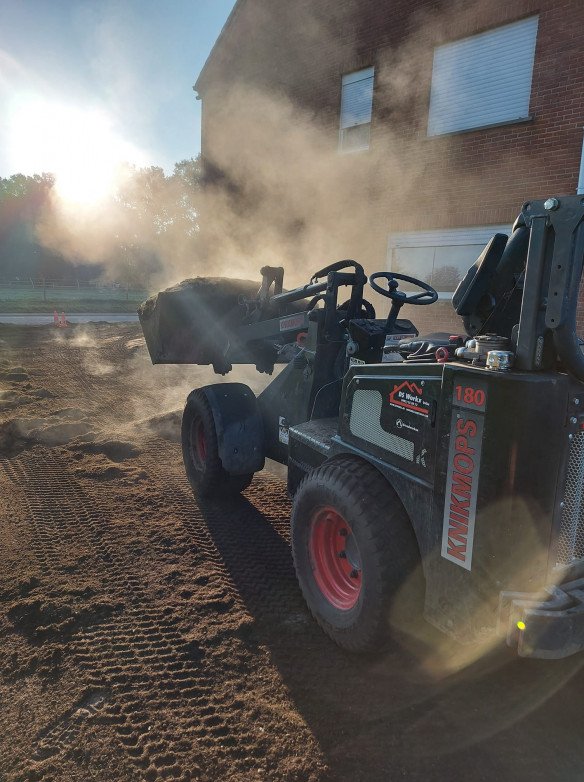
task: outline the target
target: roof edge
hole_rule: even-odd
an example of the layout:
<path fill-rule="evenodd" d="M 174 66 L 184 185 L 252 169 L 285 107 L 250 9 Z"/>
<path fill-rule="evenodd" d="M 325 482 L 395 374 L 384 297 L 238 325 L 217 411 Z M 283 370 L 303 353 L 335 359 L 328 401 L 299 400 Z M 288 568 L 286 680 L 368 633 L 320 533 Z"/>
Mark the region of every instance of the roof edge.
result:
<path fill-rule="evenodd" d="M 202 82 L 203 82 L 208 68 L 215 56 L 235 18 L 246 1 L 247 0 L 236 0 L 236 1 L 213 46 L 199 74 L 192 89 L 198 92 Z"/>

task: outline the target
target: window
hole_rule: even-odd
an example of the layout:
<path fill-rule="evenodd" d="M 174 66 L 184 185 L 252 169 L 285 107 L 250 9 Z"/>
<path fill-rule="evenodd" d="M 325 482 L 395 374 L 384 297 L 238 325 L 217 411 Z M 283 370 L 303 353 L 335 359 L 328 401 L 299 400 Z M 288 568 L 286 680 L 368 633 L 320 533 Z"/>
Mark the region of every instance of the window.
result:
<path fill-rule="evenodd" d="M 407 233 L 397 233 L 390 236 L 388 247 L 388 270 L 418 278 L 432 285 L 439 293 L 441 299 L 449 299 L 468 269 L 478 258 L 485 246 L 495 233 L 511 234 L 511 225 L 495 225 L 493 226 L 453 229 Z M 403 282 L 399 286 L 405 291 L 412 288 Z"/>
<path fill-rule="evenodd" d="M 438 47 L 434 50 L 434 57 L 428 126 L 428 136 L 437 135 L 529 119 L 529 105 L 538 21 L 535 16 L 477 35 Z"/>
<path fill-rule="evenodd" d="M 342 79 L 341 108 L 339 149 L 344 152 L 351 152 L 369 149 L 373 91 L 374 68 L 370 67 L 353 73 L 344 75 Z"/>

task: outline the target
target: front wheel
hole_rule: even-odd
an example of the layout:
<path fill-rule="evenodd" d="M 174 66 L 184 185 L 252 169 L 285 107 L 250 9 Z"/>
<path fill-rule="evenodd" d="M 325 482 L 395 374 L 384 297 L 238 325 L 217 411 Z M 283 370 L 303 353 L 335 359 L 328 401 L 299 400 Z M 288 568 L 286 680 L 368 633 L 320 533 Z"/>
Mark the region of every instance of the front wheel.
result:
<path fill-rule="evenodd" d="M 181 429 L 182 452 L 187 477 L 195 493 L 202 497 L 207 497 L 237 494 L 249 486 L 254 474 L 232 475 L 224 469 L 219 454 L 216 426 L 211 407 L 202 391 L 195 391 L 189 395 L 183 415 Z"/>
<path fill-rule="evenodd" d="M 420 557 L 414 533 L 406 513 L 394 490 L 376 469 L 361 460 L 347 458 L 326 464 L 310 473 L 302 482 L 295 497 L 292 515 L 292 550 L 297 577 L 307 604 L 318 624 L 339 646 L 354 652 L 374 651 L 382 647 L 388 636 L 392 618 L 420 609 Z M 404 602 L 409 606 L 404 613 Z"/>

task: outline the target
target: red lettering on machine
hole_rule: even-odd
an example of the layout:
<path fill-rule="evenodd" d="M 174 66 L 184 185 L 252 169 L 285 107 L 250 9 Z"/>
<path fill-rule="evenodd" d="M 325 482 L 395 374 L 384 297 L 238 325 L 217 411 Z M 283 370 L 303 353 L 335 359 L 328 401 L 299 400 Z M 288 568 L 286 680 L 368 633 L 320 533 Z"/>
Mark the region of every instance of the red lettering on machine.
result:
<path fill-rule="evenodd" d="M 455 439 L 455 446 L 452 464 L 453 469 L 449 501 L 450 508 L 448 532 L 448 554 L 464 562 L 466 557 L 468 538 L 468 526 L 472 492 L 473 476 L 475 465 L 473 457 L 476 449 L 469 444 L 469 439 L 476 437 L 477 427 L 474 421 L 459 419 L 456 425 L 457 435 Z"/>

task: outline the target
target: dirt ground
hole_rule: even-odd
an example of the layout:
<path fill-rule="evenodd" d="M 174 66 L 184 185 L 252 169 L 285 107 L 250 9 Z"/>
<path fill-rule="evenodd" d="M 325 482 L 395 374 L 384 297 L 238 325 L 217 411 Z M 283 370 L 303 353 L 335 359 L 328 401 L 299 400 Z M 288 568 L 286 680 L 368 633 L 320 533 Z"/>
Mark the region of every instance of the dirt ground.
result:
<path fill-rule="evenodd" d="M 294 579 L 289 546 L 289 504 L 282 479 L 265 470 L 239 500 L 197 504 L 184 477 L 178 441 L 180 409 L 190 388 L 217 379 L 205 369 L 151 366 L 137 325 L 98 325 L 62 329 L 0 326 L 0 782 L 47 780 L 66 782 L 302 780 L 306 782 L 416 780 L 583 780 L 584 746 L 581 742 L 583 670 L 581 657 L 555 663 L 518 660 L 504 650 L 463 650 L 435 637 L 436 647 L 394 648 L 377 659 L 356 659 L 334 647 L 310 619 Z M 247 370 L 226 378 L 249 382 Z M 265 381 L 254 373 L 256 389 Z"/>

